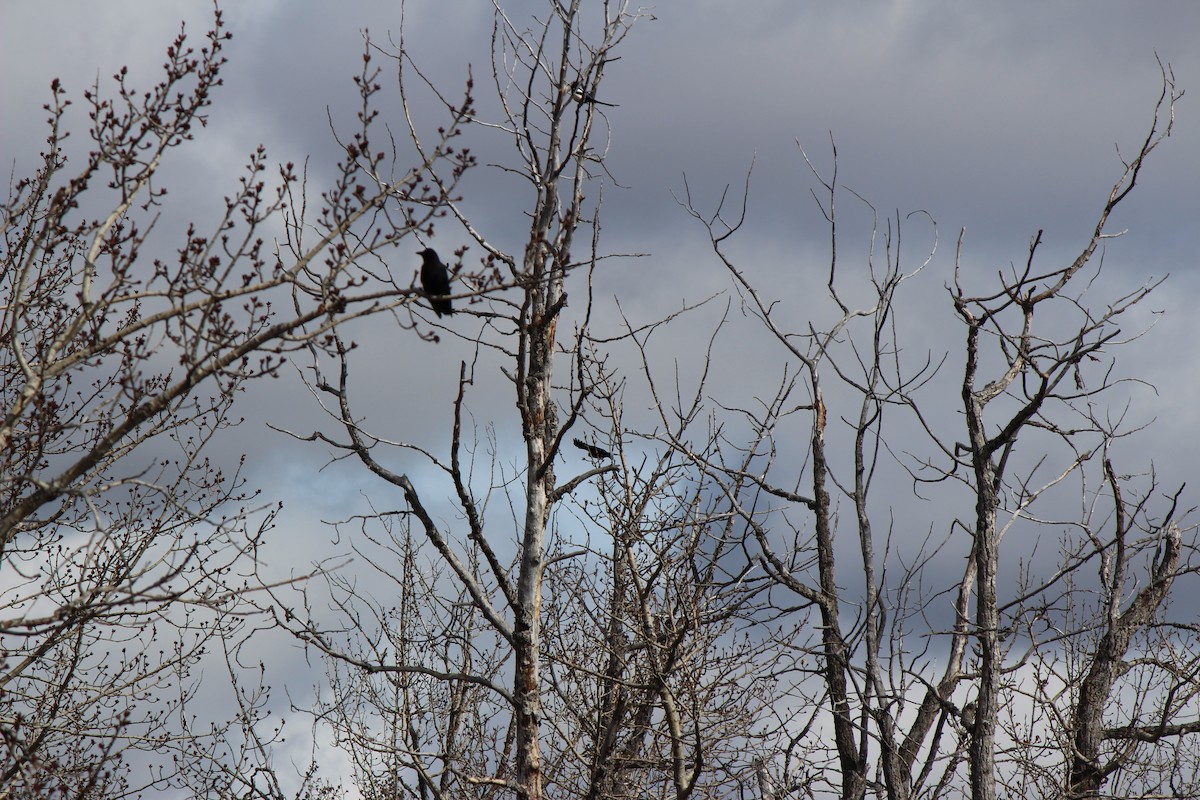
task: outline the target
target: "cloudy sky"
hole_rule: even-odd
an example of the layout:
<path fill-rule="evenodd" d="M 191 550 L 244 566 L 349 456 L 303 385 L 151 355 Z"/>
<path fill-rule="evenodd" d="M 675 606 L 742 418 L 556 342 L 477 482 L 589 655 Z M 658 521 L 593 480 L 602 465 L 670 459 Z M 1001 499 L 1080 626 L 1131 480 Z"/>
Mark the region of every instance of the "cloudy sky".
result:
<path fill-rule="evenodd" d="M 1078 253 L 1121 166 L 1118 153 L 1133 153 L 1145 135 L 1160 88 L 1159 57 L 1187 95 L 1178 106 L 1175 133 L 1153 157 L 1113 225 L 1129 232 L 1107 248 L 1104 276 L 1116 290 L 1171 274 L 1147 308 L 1167 312 L 1124 365 L 1159 388 L 1143 398 L 1145 418 L 1160 417 L 1133 455 L 1182 481 L 1198 478 L 1192 452 L 1200 420 L 1193 397 L 1200 380 L 1194 346 L 1200 326 L 1194 307 L 1200 295 L 1200 43 L 1200 3 L 1178 0 L 971 3 L 664 0 L 638 23 L 607 70 L 599 99 L 618 104 L 604 112 L 611 130 L 601 249 L 646 256 L 614 261 L 599 281 L 598 325 L 616 327 L 615 297 L 636 320 L 648 321 L 729 286 L 700 228 L 677 204 L 686 179 L 699 206 L 711 208 L 726 185 L 740 186 L 753 162 L 747 227 L 731 247 L 752 278 L 795 303 L 801 316 L 820 293 L 827 235 L 808 191 L 814 186 L 796 146 L 801 143 L 820 169 L 830 168 L 829 137 L 837 141 L 840 181 L 870 200 L 883 215 L 923 210 L 937 223 L 939 246 L 928 277 L 912 301 L 929 310 L 931 331 L 951 317 L 943 288 L 959 229 L 966 228 L 965 268 L 986 274 L 1023 259 L 1031 236 L 1044 228 L 1046 265 Z M 262 142 L 276 161 L 308 161 L 311 176 L 327 175 L 339 155 L 327 119 L 350 124 L 357 99 L 350 80 L 359 68 L 364 29 L 383 41 L 401 30 L 398 2 L 228 2 L 229 63 L 206 130 L 172 164 L 173 196 L 189 200 L 168 210 L 168 224 L 213 207 L 232 187 L 245 154 Z M 49 80 L 59 76 L 73 95 L 127 63 L 136 84 L 149 85 L 182 19 L 198 35 L 212 14 L 207 2 L 1 0 L 0 16 L 0 158 L 6 173 L 22 174 L 39 152 Z M 285 526 L 320 555 L 329 535 L 309 519 L 338 517 L 364 488 L 352 474 L 317 473 L 325 454 L 301 449 L 265 428 L 264 417 L 302 425 L 307 400 L 295 380 L 283 379 L 248 400 L 249 417 L 236 447 L 251 442 L 253 480 L 289 502 Z M 389 344 L 365 376 L 365 410 L 393 434 L 415 440 L 437 432 L 463 351 L 407 340 Z M 488 86 L 491 4 L 480 0 L 409 0 L 404 35 L 411 57 L 453 97 L 472 66 L 481 94 Z M 463 187 L 475 224 L 505 246 L 517 248 L 523 233 L 519 187 L 484 169 Z M 740 385 L 753 386 L 757 368 L 776 374 L 768 353 L 735 339 L 723 345 L 734 363 L 727 373 Z M 661 338 L 665 358 L 686 357 L 714 321 L 702 313 Z M 904 230 L 914 259 L 926 250 L 933 229 L 916 217 Z M 480 422 L 512 415 L 508 395 L 477 399 Z M 488 160 L 510 160 L 502 141 L 481 135 L 469 143 Z M 465 235 L 444 224 L 433 244 L 445 253 L 467 242 Z M 865 254 L 868 234 L 860 216 L 845 234 Z M 539 12 L 538 0 L 510 3 L 514 20 Z"/>
<path fill-rule="evenodd" d="M 789 279 L 810 264 L 819 271 L 826 241 L 797 142 L 826 170 L 831 136 L 838 142 L 840 182 L 868 198 L 882 214 L 925 210 L 936 222 L 941 244 L 934 267 L 945 270 L 959 229 L 965 227 L 968 263 L 990 271 L 1020 259 L 1033 233 L 1043 228 L 1046 256 L 1076 253 L 1120 167 L 1117 146 L 1130 153 L 1144 135 L 1160 85 L 1156 55 L 1173 67 L 1180 88 L 1200 87 L 1200 5 L 1188 2 L 1008 2 L 725 3 L 661 2 L 632 32 L 607 72 L 601 98 L 620 104 L 605 113 L 611 126 L 609 170 L 618 186 L 605 186 L 603 250 L 648 254 L 613 266 L 601 287 L 645 318 L 728 285 L 708 253 L 702 230 L 675 202 L 686 178 L 700 207 L 711 206 L 728 183 L 738 188 L 753 160 L 748 225 L 733 249 L 755 275 L 804 294 L 803 282 Z M 357 100 L 349 79 L 358 70 L 364 30 L 380 41 L 400 32 L 400 4 L 393 2 L 289 2 L 229 3 L 230 61 L 206 131 L 170 165 L 188 194 L 189 206 L 167 209 L 181 219 L 228 193 L 245 154 L 262 142 L 276 160 L 309 161 L 310 175 L 326 174 L 338 155 L 327 119 L 349 125 Z M 127 63 L 135 82 L 153 80 L 165 46 L 183 20 L 199 35 L 211 15 L 208 2 L 7 2 L 0 4 L 0 108 L 0 161 L 19 174 L 39 152 L 48 82 L 59 76 L 75 94 Z M 1155 308 L 1172 308 L 1158 336 L 1173 343 L 1194 339 L 1191 304 L 1200 291 L 1194 231 L 1200 216 L 1200 113 L 1190 95 L 1179 104 L 1176 133 L 1153 158 L 1135 195 L 1121 209 L 1115 224 L 1130 233 L 1110 250 L 1107 270 L 1132 284 L 1171 273 Z M 485 113 L 491 15 L 488 1 L 408 2 L 404 40 L 417 64 L 454 96 L 471 66 L 478 80 Z M 467 205 L 488 235 L 515 248 L 522 234 L 519 188 L 481 170 L 467 184 Z M 1171 349 L 1168 361 L 1146 365 L 1175 383 L 1197 374 L 1184 355 Z M 486 157 L 506 158 L 504 142 L 482 136 L 470 143 Z M 467 241 L 447 226 L 433 243 L 445 252 Z M 538 0 L 512 3 L 515 19 L 537 12 Z M 929 230 L 914 222 L 910 232 L 915 254 Z M 944 271 L 925 290 L 935 295 Z"/>

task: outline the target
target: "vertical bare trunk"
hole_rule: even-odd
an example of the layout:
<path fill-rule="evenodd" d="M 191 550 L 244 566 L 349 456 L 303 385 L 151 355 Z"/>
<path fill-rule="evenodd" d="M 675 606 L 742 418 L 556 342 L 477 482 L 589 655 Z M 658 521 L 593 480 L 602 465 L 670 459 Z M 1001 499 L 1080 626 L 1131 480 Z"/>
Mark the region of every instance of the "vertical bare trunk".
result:
<path fill-rule="evenodd" d="M 812 378 L 816 393 L 816 416 L 812 441 L 816 539 L 822 599 L 819 604 L 822 624 L 823 667 L 833 715 L 834 735 L 842 778 L 841 796 L 846 800 L 855 800 L 864 796 L 866 785 L 863 759 L 856 742 L 850 706 L 847 678 L 848 658 L 840 630 L 838 597 L 840 590 L 836 582 L 830 498 L 827 486 L 828 477 L 825 456 L 825 436 L 826 410 L 815 371 Z"/>
<path fill-rule="evenodd" d="M 985 427 L 984 406 L 997 389 L 991 384 L 979 392 L 975 388 L 978 360 L 978 339 L 980 328 L 977 320 L 964 313 L 964 318 L 969 325 L 963 395 L 972 465 L 974 470 L 976 499 L 975 541 L 972 550 L 977 575 L 975 620 L 980 659 L 975 714 L 970 738 L 969 759 L 971 794 L 973 800 L 995 800 L 994 744 L 997 709 L 999 670 L 997 644 L 998 614 L 996 600 L 996 574 L 998 561 L 996 472 Z"/>
<path fill-rule="evenodd" d="M 987 458 L 976 462 L 977 491 L 975 545 L 973 550 L 978 578 L 976 602 L 976 633 L 980 656 L 975 718 L 969 751 L 971 791 L 973 800 L 995 800 L 994 755 L 1000 669 L 997 635 L 998 619 L 996 582 L 997 578 L 998 550 L 996 523 L 996 495 L 993 484 L 994 470 Z"/>
<path fill-rule="evenodd" d="M 1126 540 L 1132 523 L 1126 514 L 1119 481 L 1111 463 L 1106 457 L 1104 466 L 1115 503 L 1115 529 L 1113 555 L 1107 563 L 1107 625 L 1096 646 L 1086 675 L 1081 685 L 1073 718 L 1072 752 L 1069 761 L 1068 797 L 1074 799 L 1099 798 L 1107 776 L 1121 763 L 1120 757 L 1113 757 L 1111 763 L 1103 762 L 1101 749 L 1105 739 L 1104 712 L 1117 681 L 1128 668 L 1125 657 L 1135 633 L 1149 625 L 1160 610 L 1173 583 L 1179 563 L 1182 539 L 1179 527 L 1171 521 L 1173 508 L 1161 530 L 1162 543 L 1151 569 L 1148 582 L 1123 612 L 1120 605 L 1126 594 L 1129 553 Z"/>
<path fill-rule="evenodd" d="M 552 266 L 548 268 L 538 246 L 533 245 L 525 263 L 534 285 L 527 296 L 528 315 L 521 336 L 526 358 L 526 374 L 518 386 L 518 400 L 522 413 L 527 452 L 527 503 L 521 550 L 514 623 L 516 780 L 520 797 L 537 800 L 543 795 L 539 746 L 539 733 L 541 718 L 540 673 L 542 581 L 544 566 L 545 530 L 550 510 L 554 476 L 552 457 L 558 428 L 557 415 L 552 401 L 553 347 L 556 315 L 562 304 L 556 301 L 562 294 L 562 275 Z"/>

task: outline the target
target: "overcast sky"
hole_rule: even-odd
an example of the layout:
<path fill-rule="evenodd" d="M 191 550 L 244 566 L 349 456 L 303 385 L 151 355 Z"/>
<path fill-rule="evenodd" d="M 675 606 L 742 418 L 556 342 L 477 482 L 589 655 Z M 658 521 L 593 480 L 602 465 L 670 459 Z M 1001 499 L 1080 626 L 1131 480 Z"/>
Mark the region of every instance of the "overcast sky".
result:
<path fill-rule="evenodd" d="M 1116 146 L 1129 153 L 1144 135 L 1159 88 L 1157 55 L 1173 67 L 1181 88 L 1200 87 L 1200 4 L 1185 2 L 873 2 L 839 3 L 757 2 L 738 4 L 699 1 L 660 3 L 632 33 L 607 71 L 601 98 L 620 105 L 607 111 L 613 141 L 607 167 L 621 187 L 605 186 L 603 250 L 649 254 L 612 268 L 602 286 L 646 318 L 728 284 L 707 253 L 702 232 L 675 202 L 685 175 L 700 206 L 713 204 L 726 184 L 739 185 L 754 159 L 747 231 L 734 247 L 756 275 L 790 287 L 798 261 L 819 270 L 826 236 L 808 193 L 813 184 L 797 151 L 797 140 L 823 169 L 829 166 L 829 136 L 838 141 L 840 181 L 869 199 L 883 214 L 925 210 L 936 220 L 941 244 L 936 268 L 949 264 L 957 231 L 965 226 L 968 262 L 988 271 L 1021 259 L 1031 235 L 1044 228 L 1045 253 L 1064 256 L 1078 251 L 1120 166 Z M 167 209 L 181 219 L 228 193 L 246 153 L 262 142 L 276 160 L 309 161 L 310 174 L 327 174 L 337 155 L 327 118 L 349 125 L 357 101 L 350 79 L 358 68 L 364 29 L 380 40 L 399 32 L 400 6 L 395 2 L 287 2 L 231 3 L 225 14 L 234 37 L 209 128 L 171 164 L 190 201 Z M 47 85 L 57 75 L 74 94 L 128 63 L 134 80 L 149 84 L 182 17 L 194 35 L 203 31 L 211 11 L 207 2 L 6 2 L 0 5 L 0 160 L 20 173 L 41 148 Z M 1179 105 L 1175 136 L 1151 160 L 1139 188 L 1115 219 L 1130 234 L 1110 251 L 1108 271 L 1131 283 L 1172 274 L 1155 307 L 1175 306 L 1158 336 L 1170 341 L 1194 340 L 1191 303 L 1200 291 L 1194 233 L 1200 210 L 1200 102 L 1188 96 Z M 409 2 L 405 40 L 415 60 L 451 94 L 456 94 L 471 64 L 482 96 L 489 64 L 490 2 Z M 520 188 L 480 169 L 467 183 L 467 204 L 490 236 L 515 248 L 522 234 Z M 1149 364 L 1174 379 L 1195 377 L 1195 367 L 1172 350 L 1169 365 Z M 467 242 L 463 235 L 444 226 L 434 244 L 444 252 Z M 472 147 L 505 158 L 502 144 L 481 135 Z M 520 0 L 513 11 L 517 19 L 540 7 L 534 0 Z M 925 229 L 911 227 L 914 250 Z"/>
<path fill-rule="evenodd" d="M 635 28 L 606 73 L 599 99 L 620 105 L 606 110 L 612 144 L 607 166 L 618 185 L 606 185 L 601 250 L 645 253 L 647 257 L 614 262 L 599 284 L 598 326 L 616 326 L 614 295 L 641 322 L 728 287 L 697 224 L 675 202 L 686 177 L 698 204 L 711 207 L 727 183 L 739 187 L 753 160 L 748 226 L 732 247 L 754 279 L 805 307 L 807 295 L 820 292 L 826 233 L 808 192 L 814 186 L 796 146 L 802 144 L 819 167 L 828 169 L 830 135 L 838 142 L 840 180 L 887 214 L 924 210 L 936 221 L 940 248 L 916 301 L 951 319 L 943 288 L 959 230 L 966 228 L 966 266 L 985 275 L 1023 258 L 1030 238 L 1044 228 L 1046 265 L 1078 253 L 1121 166 L 1117 151 L 1133 153 L 1145 135 L 1161 85 L 1156 52 L 1188 94 L 1179 104 L 1174 135 L 1152 158 L 1136 190 L 1113 221 L 1130 232 L 1107 249 L 1104 274 L 1117 288 L 1172 275 L 1147 308 L 1168 312 L 1123 366 L 1159 386 L 1142 415 L 1161 420 L 1140 442 L 1142 460 L 1200 487 L 1192 452 L 1200 422 L 1194 397 L 1200 378 L 1194 346 L 1200 326 L 1194 307 L 1200 294 L 1200 4 L 1186 0 L 1042 2 L 851 2 L 665 0 Z M 309 161 L 311 175 L 327 174 L 338 155 L 327 119 L 350 124 L 357 99 L 349 78 L 359 69 L 364 28 L 382 40 L 400 30 L 398 2 L 228 2 L 229 63 L 206 130 L 176 157 L 172 195 L 189 198 L 168 211 L 168 222 L 213 207 L 232 187 L 245 155 L 262 142 L 276 161 Z M 40 151 L 49 81 L 59 76 L 73 96 L 126 63 L 136 85 L 150 85 L 182 18 L 199 35 L 211 14 L 207 2 L 0 0 L 0 163 L 20 175 Z M 306 532 L 316 554 L 329 537 L 306 519 L 338 517 L 363 488 L 352 475 L 316 474 L 325 454 L 301 450 L 264 427 L 310 402 L 294 380 L 283 380 L 252 397 L 240 443 L 253 442 L 252 476 L 268 493 L 289 499 L 286 530 Z M 392 434 L 416 440 L 439 431 L 425 420 L 443 418 L 462 352 L 452 342 L 434 347 L 403 334 L 365 379 L 377 393 L 365 406 Z M 480 93 L 487 91 L 492 4 L 479 0 L 409 0 L 404 34 L 413 59 L 453 97 L 472 65 Z M 476 225 L 507 247 L 517 248 L 524 230 L 519 211 L 528 202 L 517 186 L 483 170 L 464 185 Z M 686 357 L 714 319 L 703 314 L 663 337 L 668 357 Z M 752 383 L 756 367 L 775 374 L 770 355 L 733 342 L 726 352 L 741 359 L 732 375 Z M 482 425 L 491 412 L 507 426 L 513 401 L 500 394 L 476 400 Z M 905 230 L 914 258 L 927 248 L 931 227 L 915 218 Z M 447 253 L 468 240 L 446 224 L 432 244 Z M 468 133 L 470 146 L 505 159 L 502 143 Z M 513 18 L 527 17 L 541 2 L 510 3 Z M 866 252 L 865 228 L 848 231 Z"/>

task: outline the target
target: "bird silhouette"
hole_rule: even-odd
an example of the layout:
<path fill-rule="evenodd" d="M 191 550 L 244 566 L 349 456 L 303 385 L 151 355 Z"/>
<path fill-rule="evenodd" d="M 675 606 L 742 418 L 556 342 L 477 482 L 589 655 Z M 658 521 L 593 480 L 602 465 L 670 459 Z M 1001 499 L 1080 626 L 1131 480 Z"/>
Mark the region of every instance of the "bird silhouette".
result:
<path fill-rule="evenodd" d="M 604 449 L 593 444 L 588 443 L 578 438 L 574 438 L 572 441 L 575 447 L 585 451 L 591 459 L 611 459 L 613 454 L 609 451 Z"/>
<path fill-rule="evenodd" d="M 416 254 L 422 256 L 421 279 L 423 289 L 429 297 L 431 307 L 439 317 L 446 315 L 452 315 L 454 311 L 449 297 L 450 291 L 450 279 L 449 272 L 446 266 L 440 259 L 436 251 L 431 248 L 426 248 Z"/>

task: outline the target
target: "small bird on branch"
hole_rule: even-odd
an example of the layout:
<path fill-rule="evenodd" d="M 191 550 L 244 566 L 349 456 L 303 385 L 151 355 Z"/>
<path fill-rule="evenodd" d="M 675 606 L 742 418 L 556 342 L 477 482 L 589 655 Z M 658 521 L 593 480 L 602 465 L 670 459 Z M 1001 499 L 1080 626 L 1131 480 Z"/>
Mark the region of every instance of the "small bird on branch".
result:
<path fill-rule="evenodd" d="M 578 438 L 574 438 L 573 441 L 574 446 L 586 452 L 590 458 L 599 460 L 612 458 L 611 452 L 595 445 L 587 443 Z"/>
<path fill-rule="evenodd" d="M 429 297 L 431 307 L 439 317 L 454 314 L 451 301 L 447 295 L 451 294 L 449 270 L 440 259 L 436 251 L 431 248 L 426 248 L 418 253 L 423 259 L 421 270 L 421 276 L 422 288 Z"/>
<path fill-rule="evenodd" d="M 616 104 L 599 101 L 592 92 L 587 91 L 585 87 L 578 81 L 574 81 L 571 85 L 572 95 L 576 102 L 583 104 L 589 104 L 610 107 L 616 107 Z"/>

